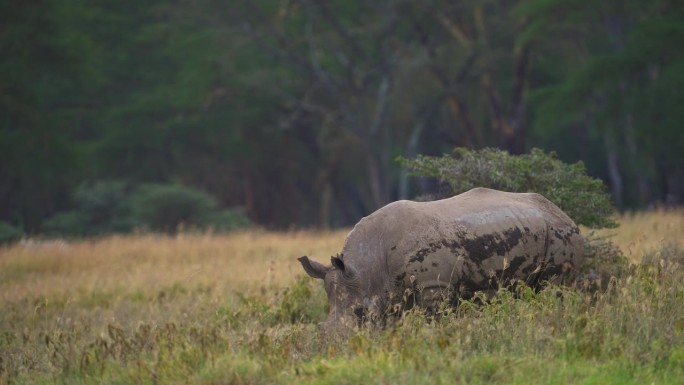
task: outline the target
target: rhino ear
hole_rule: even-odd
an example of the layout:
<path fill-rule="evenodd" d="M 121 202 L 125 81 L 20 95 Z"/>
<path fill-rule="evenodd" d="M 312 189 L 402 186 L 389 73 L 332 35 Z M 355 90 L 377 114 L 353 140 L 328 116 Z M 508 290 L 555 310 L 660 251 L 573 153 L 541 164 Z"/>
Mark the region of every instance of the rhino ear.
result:
<path fill-rule="evenodd" d="M 323 265 L 315 261 L 309 260 L 308 256 L 303 256 L 298 259 L 304 269 L 309 276 L 319 279 L 323 279 L 330 268 Z"/>
<path fill-rule="evenodd" d="M 332 256 L 331 259 L 331 263 L 333 267 L 343 272 L 345 271 L 345 265 L 343 261 L 340 256 Z"/>
<path fill-rule="evenodd" d="M 355 270 L 350 266 L 344 263 L 343 259 L 341 254 L 338 256 L 332 256 L 331 258 L 331 262 L 333 267 L 339 270 L 346 276 L 351 277 L 355 276 Z"/>

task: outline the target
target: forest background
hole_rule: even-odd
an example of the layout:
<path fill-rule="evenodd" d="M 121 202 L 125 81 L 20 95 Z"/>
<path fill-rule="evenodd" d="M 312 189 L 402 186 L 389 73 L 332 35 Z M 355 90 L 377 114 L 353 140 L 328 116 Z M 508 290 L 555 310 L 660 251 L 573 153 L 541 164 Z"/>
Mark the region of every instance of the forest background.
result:
<path fill-rule="evenodd" d="M 27 234 L 40 233 L 58 215 L 93 197 L 109 202 L 143 189 L 148 199 L 163 186 L 186 186 L 212 195 L 218 208 L 238 208 L 251 221 L 271 228 L 348 225 L 390 201 L 436 191 L 440 187 L 432 180 L 411 177 L 395 158 L 448 153 L 455 147 L 498 147 L 512 154 L 526 153 L 534 147 L 556 152 L 566 162 L 584 161 L 588 173 L 607 182 L 616 208 L 628 209 L 660 204 L 681 204 L 684 194 L 684 3 L 680 1 L 484 0 L 473 1 L 215 0 L 182 1 L 43 0 L 0 3 L 0 221 Z M 133 206 L 147 207 L 146 199 L 138 197 Z"/>

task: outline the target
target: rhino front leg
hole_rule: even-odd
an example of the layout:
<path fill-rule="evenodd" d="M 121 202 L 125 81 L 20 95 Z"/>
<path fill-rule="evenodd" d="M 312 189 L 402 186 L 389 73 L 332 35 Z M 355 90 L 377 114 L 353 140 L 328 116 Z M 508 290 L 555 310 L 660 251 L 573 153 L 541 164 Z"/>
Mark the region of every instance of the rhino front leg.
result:
<path fill-rule="evenodd" d="M 424 309 L 429 313 L 433 314 L 445 306 L 450 307 L 457 304 L 459 296 L 458 295 L 451 284 L 441 281 L 431 281 L 423 284 L 419 287 L 416 298 L 416 302 L 418 306 Z"/>

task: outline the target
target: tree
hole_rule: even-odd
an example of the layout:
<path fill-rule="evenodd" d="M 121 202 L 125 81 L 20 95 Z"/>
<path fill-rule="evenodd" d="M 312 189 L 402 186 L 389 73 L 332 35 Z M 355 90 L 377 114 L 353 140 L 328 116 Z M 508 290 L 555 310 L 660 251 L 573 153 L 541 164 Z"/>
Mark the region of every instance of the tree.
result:
<path fill-rule="evenodd" d="M 428 135 L 438 135 L 448 143 L 469 146 L 500 145 L 517 154 L 525 150 L 526 126 L 523 94 L 526 90 L 529 46 L 517 47 L 515 36 L 522 30 L 522 23 L 509 23 L 506 15 L 511 6 L 492 1 L 459 4 L 443 1 L 420 3 L 398 0 L 377 3 L 308 1 L 293 3 L 246 0 L 240 17 L 250 35 L 279 64 L 292 70 L 306 87 L 278 91 L 288 95 L 297 112 L 315 118 L 322 141 L 318 146 L 324 151 L 328 141 L 346 140 L 360 151 L 365 167 L 365 208 L 377 208 L 397 195 L 407 195 L 407 176 L 402 173 L 398 191 L 392 188 L 397 178 L 390 160 L 398 153 L 416 154 Z M 334 165 L 347 162 L 343 160 L 324 162 L 318 177 L 325 202 L 333 184 Z M 329 205 L 322 201 L 322 212 Z M 514 81 L 500 80 L 512 76 Z M 501 98 L 502 93 L 511 97 Z"/>
<path fill-rule="evenodd" d="M 76 207 L 74 192 L 83 180 L 119 179 L 133 186 L 145 183 L 172 183 L 198 188 L 215 196 L 220 207 L 244 206 L 252 221 L 271 226 L 347 225 L 389 201 L 432 188 L 428 182 L 409 183 L 408 170 L 391 161 L 396 156 L 438 155 L 455 146 L 473 148 L 497 147 L 521 155 L 533 146 L 556 150 L 562 160 L 584 159 L 588 172 L 610 181 L 615 203 L 624 208 L 660 200 L 678 203 L 684 194 L 682 117 L 682 27 L 684 20 L 682 6 L 672 0 L 583 2 L 575 0 L 357 1 L 267 0 L 168 2 L 157 0 L 141 2 L 44 0 L 0 5 L 0 200 L 0 219 L 31 234 L 40 231 L 41 221 L 59 210 Z"/>
<path fill-rule="evenodd" d="M 84 31 L 89 20 L 86 2 L 79 1 L 65 2 L 47 0 L 40 2 L 3 2 L 0 6 L 0 55 L 4 58 L 0 62 L 0 171 L 0 217 L 19 225 L 27 232 L 37 231 L 42 219 L 61 207 L 82 170 L 82 147 L 71 140 L 87 129 L 81 124 L 88 115 L 88 99 L 101 80 L 95 57 L 97 50 L 89 36 Z"/>
<path fill-rule="evenodd" d="M 611 181 L 614 200 L 618 206 L 639 204 L 644 205 L 660 197 L 669 196 L 676 201 L 681 199 L 681 186 L 682 142 L 679 125 L 682 113 L 669 102 L 679 103 L 681 96 L 670 91 L 682 86 L 681 66 L 683 53 L 680 42 L 682 38 L 683 9 L 677 2 L 659 1 L 648 3 L 615 1 L 592 3 L 565 0 L 547 1 L 524 1 L 518 8 L 519 13 L 533 20 L 526 34 L 539 47 L 539 51 L 558 59 L 545 63 L 561 69 L 554 79 L 546 79 L 546 84 L 537 88 L 534 103 L 536 131 L 546 138 L 560 136 L 558 131 L 573 130 L 586 132 L 588 136 L 598 136 L 602 139 L 607 173 Z M 667 191 L 657 193 L 661 184 L 657 181 L 667 181 Z"/>
<path fill-rule="evenodd" d="M 528 154 L 520 155 L 511 155 L 501 150 L 488 148 L 475 152 L 464 148 L 455 148 L 452 156 L 446 155 L 441 157 L 419 156 L 414 160 L 400 159 L 411 171 L 414 176 L 437 178 L 448 187 L 443 193 L 447 197 L 459 194 L 477 187 L 486 187 L 511 192 L 533 192 L 541 194 L 561 208 L 578 224 L 599 228 L 618 226 L 611 217 L 613 210 L 609 197 L 605 192 L 605 185 L 599 180 L 588 176 L 583 163 L 566 164 L 557 159 L 555 153 L 546 154 L 542 150 L 534 149 Z"/>

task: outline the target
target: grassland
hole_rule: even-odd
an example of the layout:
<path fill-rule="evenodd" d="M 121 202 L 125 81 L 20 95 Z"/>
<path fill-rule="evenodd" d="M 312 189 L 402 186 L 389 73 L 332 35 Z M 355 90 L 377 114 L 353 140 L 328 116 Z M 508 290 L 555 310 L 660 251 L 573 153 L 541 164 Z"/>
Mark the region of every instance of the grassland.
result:
<path fill-rule="evenodd" d="M 633 266 L 598 291 L 553 288 L 538 293 L 523 291 L 517 300 L 507 291 L 486 307 L 465 303 L 456 310 L 447 309 L 433 321 L 416 312 L 407 313 L 398 327 L 384 330 L 363 329 L 344 338 L 332 339 L 320 334 L 316 324 L 325 318 L 325 296 L 319 283 L 304 277 L 295 258 L 304 254 L 323 260 L 339 250 L 347 232 L 248 232 L 225 235 L 185 234 L 177 236 L 141 235 L 72 242 L 28 242 L 0 249 L 0 383 L 151 384 L 297 384 L 420 383 L 509 384 L 683 384 L 684 376 L 684 213 L 677 210 L 622 215 L 620 228 L 597 233 L 619 245 Z"/>

